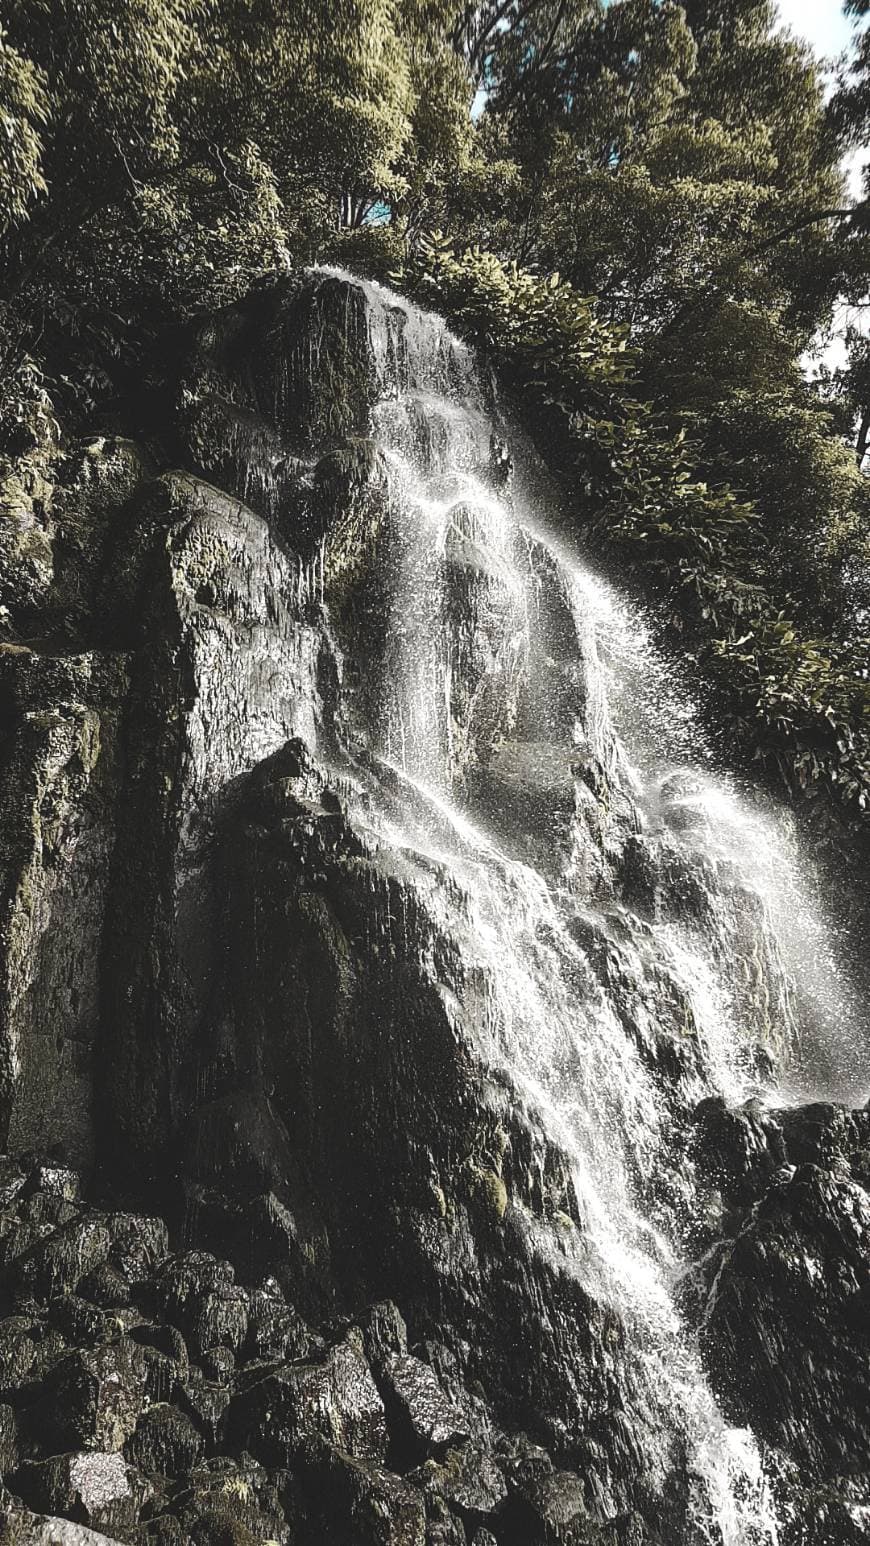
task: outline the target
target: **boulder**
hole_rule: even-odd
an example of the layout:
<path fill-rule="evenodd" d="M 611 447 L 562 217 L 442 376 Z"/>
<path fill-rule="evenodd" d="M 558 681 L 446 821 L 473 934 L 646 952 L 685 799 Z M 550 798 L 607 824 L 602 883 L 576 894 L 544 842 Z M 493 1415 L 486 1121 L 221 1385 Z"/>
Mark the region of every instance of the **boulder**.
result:
<path fill-rule="evenodd" d="M 120 1453 L 80 1452 L 60 1455 L 21 1467 L 15 1478 L 16 1490 L 27 1505 L 37 1511 L 55 1514 L 124 1540 L 130 1539 L 143 1508 L 154 1496 L 154 1486 L 124 1460 Z"/>
<path fill-rule="evenodd" d="M 106 1226 L 109 1231 L 111 1243 L 109 1258 L 110 1263 L 128 1285 L 135 1287 L 149 1280 L 157 1268 L 169 1254 L 169 1237 L 166 1225 L 161 1219 L 122 1212 L 107 1215 Z"/>
<path fill-rule="evenodd" d="M 83 1297 L 73 1294 L 55 1298 L 49 1303 L 48 1310 L 50 1321 L 61 1333 L 70 1346 L 86 1346 L 95 1347 L 109 1341 L 122 1330 L 126 1330 L 130 1321 L 136 1319 L 136 1313 L 128 1310 L 109 1312 L 94 1306 Z"/>
<path fill-rule="evenodd" d="M 206 1349 L 200 1356 L 200 1365 L 203 1373 L 207 1379 L 220 1386 L 228 1386 L 232 1385 L 236 1362 L 232 1349 L 222 1346 Z"/>
<path fill-rule="evenodd" d="M 215 1453 L 222 1435 L 224 1418 L 231 1399 L 230 1391 L 226 1387 L 203 1379 L 191 1378 L 178 1392 L 179 1404 L 192 1420 L 204 1439 L 209 1453 Z"/>
<path fill-rule="evenodd" d="M 14 1392 L 24 1385 L 34 1369 L 37 1358 L 37 1343 L 41 1330 L 28 1317 L 16 1316 L 0 1322 L 0 1393 Z"/>
<path fill-rule="evenodd" d="M 183 1475 L 197 1464 L 204 1452 L 204 1439 L 191 1419 L 176 1407 L 167 1403 L 159 1403 L 148 1408 L 140 1417 L 134 1432 L 126 1442 L 125 1453 L 130 1462 L 145 1472 L 171 1478 Z"/>
<path fill-rule="evenodd" d="M 111 1236 L 104 1221 L 98 1216 L 88 1214 L 66 1224 L 33 1245 L 14 1261 L 10 1270 L 13 1291 L 18 1298 L 46 1301 L 55 1295 L 73 1293 L 82 1279 L 108 1258 L 111 1247 Z"/>
<path fill-rule="evenodd" d="M 174 1327 L 162 1325 L 145 1324 L 134 1327 L 130 1335 L 141 1348 L 146 1372 L 145 1383 L 146 1394 L 149 1400 L 158 1403 L 171 1400 L 177 1387 L 189 1377 L 189 1363 L 186 1345 L 180 1332 Z"/>
<path fill-rule="evenodd" d="M 266 1464 L 286 1465 L 318 1434 L 348 1455 L 363 1460 L 384 1461 L 387 1450 L 387 1428 L 384 1406 L 364 1355 L 360 1333 L 352 1330 L 338 1346 L 331 1349 L 323 1362 L 289 1365 L 270 1374 L 236 1396 L 227 1420 L 231 1437 Z"/>
<path fill-rule="evenodd" d="M 299 1538 L 290 1524 L 298 1512 L 285 1476 L 280 1479 L 281 1485 L 252 1461 L 240 1463 L 222 1457 L 197 1466 L 174 1497 L 173 1504 L 185 1541 L 193 1541 L 196 1546 L 259 1546 L 268 1540 L 280 1546 L 289 1546 Z"/>
<path fill-rule="evenodd" d="M 81 1178 L 77 1172 L 66 1167 L 49 1163 L 39 1163 L 28 1178 L 26 1185 L 26 1192 L 40 1193 L 62 1198 L 68 1202 L 77 1202 L 81 1194 Z"/>
<path fill-rule="evenodd" d="M 135 1429 L 145 1398 L 145 1368 L 141 1349 L 128 1338 L 121 1338 L 100 1348 L 72 1353 L 62 1359 L 50 1373 L 39 1401 L 27 1412 L 28 1429 L 50 1452 L 75 1449 L 109 1452 L 119 1451 Z"/>
<path fill-rule="evenodd" d="M 470 1437 L 468 1423 L 445 1394 L 432 1368 L 407 1352 L 389 1357 L 384 1364 L 382 1382 L 389 1424 L 394 1441 L 400 1449 L 424 1458 L 440 1453 Z"/>
<path fill-rule="evenodd" d="M 106 1261 L 82 1279 L 79 1285 L 79 1293 L 93 1304 L 107 1310 L 122 1309 L 130 1306 L 132 1295 L 131 1286 L 128 1280 L 112 1262 Z"/>
<path fill-rule="evenodd" d="M 35 1514 L 13 1505 L 4 1510 L 0 1523 L 0 1539 L 4 1546 L 115 1546 L 118 1537 L 111 1537 L 65 1519 Z"/>
<path fill-rule="evenodd" d="M 426 1546 L 466 1546 L 467 1540 L 466 1530 L 461 1519 L 452 1512 L 444 1500 L 437 1494 L 426 1498 Z"/>
<path fill-rule="evenodd" d="M 309 1357 L 316 1347 L 318 1342 L 295 1310 L 287 1302 L 277 1284 L 273 1280 L 266 1286 L 253 1290 L 249 1297 L 248 1326 L 243 1351 L 247 1357 L 262 1360 L 274 1359 L 289 1360 Z"/>
<path fill-rule="evenodd" d="M 552 1469 L 543 1474 L 527 1480 L 513 1493 L 505 1516 L 505 1537 L 517 1546 L 590 1546 L 600 1540 L 597 1528 L 590 1519 L 586 1505 L 585 1490 L 581 1478 L 576 1473 Z"/>
<path fill-rule="evenodd" d="M 0 1159 L 0 1214 L 4 1214 L 10 1209 L 25 1187 L 28 1179 L 27 1169 L 16 1156 L 2 1155 Z"/>
<path fill-rule="evenodd" d="M 236 1352 L 243 1344 L 248 1330 L 248 1300 L 246 1292 L 235 1285 L 233 1268 L 229 1263 L 218 1260 L 208 1252 L 191 1251 L 170 1260 L 161 1274 L 158 1289 L 159 1297 L 167 1317 L 182 1330 L 194 1356 L 218 1346 L 225 1346 Z"/>
<path fill-rule="evenodd" d="M 426 1514 L 421 1494 L 400 1477 L 373 1463 L 355 1459 L 327 1445 L 320 1445 L 306 1464 L 305 1484 L 313 1520 L 319 1528 L 319 1535 L 333 1546 L 426 1546 Z"/>
<path fill-rule="evenodd" d="M 508 1497 L 508 1489 L 504 1475 L 494 1456 L 481 1446 L 469 1442 L 460 1449 L 450 1449 L 440 1461 L 430 1460 L 416 1472 L 410 1474 L 424 1487 L 427 1495 L 436 1494 L 445 1498 L 451 1507 L 459 1511 L 465 1519 L 481 1522 L 497 1514 L 503 1509 Z"/>

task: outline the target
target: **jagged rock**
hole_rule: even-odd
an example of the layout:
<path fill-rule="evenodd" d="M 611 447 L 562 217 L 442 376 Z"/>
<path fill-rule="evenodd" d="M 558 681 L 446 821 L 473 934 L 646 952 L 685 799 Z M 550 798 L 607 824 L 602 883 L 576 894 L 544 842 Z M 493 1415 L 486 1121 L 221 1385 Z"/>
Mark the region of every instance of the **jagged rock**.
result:
<path fill-rule="evenodd" d="M 174 1508 L 186 1538 L 201 1546 L 260 1546 L 261 1542 L 272 1541 L 281 1546 L 289 1546 L 298 1538 L 292 1524 L 296 1510 L 285 1486 L 280 1493 L 272 1478 L 252 1461 L 242 1464 L 218 1458 L 196 1468 L 185 1481 L 183 1489 L 175 1494 Z"/>
<path fill-rule="evenodd" d="M 5 1509 L 0 1517 L 0 1539 L 4 1546 L 115 1546 L 117 1538 L 108 1536 L 62 1518 L 49 1517 L 32 1513 L 13 1505 Z"/>
<path fill-rule="evenodd" d="M 154 1497 L 154 1486 L 130 1466 L 119 1453 L 80 1452 L 55 1456 L 47 1460 L 24 1465 L 15 1476 L 16 1490 L 27 1505 L 37 1512 L 56 1514 L 122 1540 L 129 1540 L 145 1505 Z"/>
<path fill-rule="evenodd" d="M 72 1353 L 63 1358 L 50 1373 L 39 1401 L 27 1412 L 28 1429 L 51 1451 L 78 1449 L 113 1452 L 119 1451 L 135 1429 L 144 1400 L 145 1369 L 141 1350 L 127 1337 L 97 1349 Z"/>
<path fill-rule="evenodd" d="M 235 1397 L 228 1419 L 228 1432 L 266 1464 L 287 1465 L 314 1435 L 321 1435 L 347 1454 L 361 1460 L 383 1461 L 387 1451 L 387 1429 L 383 1403 L 366 1362 L 359 1333 L 351 1332 L 340 1345 L 330 1350 L 323 1363 L 289 1365 L 259 1381 Z"/>
<path fill-rule="evenodd" d="M 417 1472 L 411 1473 L 429 1493 L 435 1493 L 443 1497 L 468 1520 L 482 1520 L 498 1514 L 502 1509 L 508 1497 L 508 1488 L 502 1471 L 492 1455 L 477 1444 L 464 1444 L 461 1449 L 450 1450 L 440 1461 L 430 1460 Z"/>
<path fill-rule="evenodd" d="M 135 1430 L 125 1443 L 125 1454 L 130 1462 L 144 1472 L 170 1478 L 180 1476 L 192 1469 L 201 1458 L 204 1448 L 204 1440 L 190 1418 L 174 1406 L 162 1403 L 149 1407 L 139 1418 Z"/>
<path fill-rule="evenodd" d="M 217 1384 L 225 1386 L 231 1385 L 235 1369 L 235 1356 L 230 1348 L 219 1346 L 206 1350 L 200 1357 L 200 1365 L 206 1378 Z"/>
<path fill-rule="evenodd" d="M 5 1214 L 13 1205 L 18 1197 L 22 1194 L 28 1179 L 27 1169 L 15 1157 L 3 1156 L 0 1159 L 0 1214 Z"/>
<path fill-rule="evenodd" d="M 81 1218 L 81 1209 L 73 1202 L 61 1195 L 50 1192 L 24 1192 L 16 1208 L 17 1217 L 23 1224 L 32 1226 L 37 1232 L 40 1238 L 44 1238 L 53 1230 L 69 1224 Z"/>
<path fill-rule="evenodd" d="M 167 1402 L 173 1398 L 176 1386 L 187 1380 L 189 1372 L 189 1363 L 186 1345 L 180 1332 L 174 1327 L 145 1324 L 134 1327 L 130 1333 L 132 1338 L 142 1349 L 145 1371 L 145 1390 L 149 1400 L 156 1402 Z"/>
<path fill-rule="evenodd" d="M 173 1359 L 167 1356 L 154 1347 L 146 1346 L 142 1353 L 145 1372 L 145 1396 L 149 1402 L 164 1403 L 174 1400 L 179 1382 L 180 1374 L 179 1368 Z"/>
<path fill-rule="evenodd" d="M 30 1332 L 34 1345 L 34 1359 L 23 1385 L 18 1387 L 21 1398 L 30 1398 L 69 1352 L 67 1341 L 59 1330 L 40 1320 L 33 1322 Z M 12 1395 L 12 1400 L 18 1400 L 19 1396 Z"/>
<path fill-rule="evenodd" d="M 79 1287 L 80 1294 L 94 1305 L 108 1311 L 129 1308 L 132 1294 L 130 1283 L 120 1270 L 109 1261 L 103 1263 L 81 1280 Z"/>
<path fill-rule="evenodd" d="M 374 1464 L 355 1459 L 327 1445 L 321 1445 L 307 1463 L 305 1483 L 314 1518 L 321 1530 L 335 1546 L 425 1546 L 426 1530 L 425 1510 L 421 1495 L 404 1480 Z"/>
<path fill-rule="evenodd" d="M 172 1360 L 179 1370 L 181 1377 L 186 1377 L 189 1363 L 187 1348 L 184 1338 L 176 1326 L 167 1324 L 156 1324 L 149 1322 L 141 1322 L 131 1329 L 130 1336 L 143 1348 L 153 1348 Z"/>
<path fill-rule="evenodd" d="M 138 1543 L 153 1543 L 153 1546 L 187 1546 L 191 1538 L 174 1514 L 164 1511 L 144 1522 L 137 1532 Z"/>
<path fill-rule="evenodd" d="M 205 1252 L 192 1251 L 171 1260 L 161 1274 L 159 1293 L 167 1316 L 179 1325 L 195 1355 L 214 1347 L 225 1345 L 235 1352 L 244 1344 L 248 1326 L 248 1302 L 246 1292 L 235 1285 L 233 1267 Z"/>
<path fill-rule="evenodd" d="M 205 1380 L 190 1379 L 179 1391 L 178 1402 L 192 1419 L 205 1440 L 211 1454 L 217 1449 L 223 1430 L 223 1421 L 231 1399 L 230 1391 L 224 1386 Z"/>
<path fill-rule="evenodd" d="M 466 1546 L 467 1538 L 465 1529 L 461 1519 L 449 1509 L 443 1499 L 436 1494 L 426 1498 L 426 1546 Z"/>
<path fill-rule="evenodd" d="M 867 1263 L 870 1252 L 870 1197 L 843 1165 L 829 1172 L 805 1163 L 776 1182 L 728 1250 L 714 1281 L 702 1331 L 706 1354 L 718 1376 L 730 1412 L 749 1422 L 766 1440 L 798 1458 L 810 1475 L 843 1474 L 866 1466 L 866 1442 L 870 1424 L 870 1392 L 863 1372 L 870 1350 L 870 1316 L 868 1312 Z"/>
<path fill-rule="evenodd" d="M 7 1476 L 17 1468 L 20 1458 L 20 1437 L 19 1422 L 13 1407 L 0 1403 L 0 1476 Z"/>
<path fill-rule="evenodd" d="M 38 1164 L 27 1180 L 26 1191 L 59 1197 L 69 1202 L 77 1202 L 81 1194 L 81 1178 L 77 1172 L 66 1167 L 48 1164 Z"/>
<path fill-rule="evenodd" d="M 849 1166 L 858 1181 L 866 1186 L 870 1183 L 870 1106 L 854 1111 L 827 1103 L 815 1103 L 807 1106 L 792 1107 L 777 1113 L 776 1118 L 782 1132 L 788 1161 L 794 1165 L 813 1164 L 828 1168 L 840 1162 Z"/>
<path fill-rule="evenodd" d="M 730 1206 L 747 1207 L 759 1197 L 780 1165 L 785 1161 L 785 1147 L 777 1124 L 763 1116 L 756 1104 L 750 1102 L 740 1110 L 730 1110 L 722 1097 L 711 1097 L 700 1103 L 695 1112 L 695 1147 L 704 1180 L 718 1186 Z"/>
<path fill-rule="evenodd" d="M 277 1284 L 253 1290 L 249 1298 L 248 1326 L 244 1352 L 248 1357 L 263 1360 L 275 1359 L 286 1360 L 305 1358 L 315 1350 L 317 1341 L 296 1312 L 286 1301 Z"/>
<path fill-rule="evenodd" d="M 421 1457 L 437 1454 L 469 1437 L 467 1422 L 445 1395 L 433 1370 L 419 1359 L 407 1353 L 401 1353 L 387 1358 L 383 1367 L 382 1386 L 385 1392 L 388 1419 L 394 1440 L 399 1446 Z"/>
<path fill-rule="evenodd" d="M 374 1371 L 380 1375 L 389 1360 L 406 1354 L 408 1350 L 407 1328 L 398 1307 L 391 1301 L 382 1301 L 370 1307 L 360 1321 L 366 1355 Z"/>
<path fill-rule="evenodd" d="M 578 1474 L 551 1469 L 545 1474 L 527 1480 L 513 1493 L 505 1522 L 505 1533 L 508 1540 L 527 1546 L 586 1546 L 598 1540 L 598 1532 L 587 1511 L 584 1486 Z"/>
<path fill-rule="evenodd" d="M 31 1247 L 15 1260 L 11 1269 L 12 1291 L 20 1298 L 34 1298 L 45 1301 L 54 1295 L 73 1293 L 82 1279 L 108 1258 L 112 1239 L 100 1216 L 87 1215 L 67 1224 Z"/>
<path fill-rule="evenodd" d="M 26 1382 L 37 1361 L 37 1342 L 32 1334 L 35 1330 L 38 1338 L 39 1330 L 29 1318 L 18 1316 L 0 1322 L 0 1391 L 5 1394 L 16 1390 Z"/>
<path fill-rule="evenodd" d="M 169 1237 L 167 1228 L 162 1219 L 127 1213 L 114 1213 L 107 1216 L 106 1222 L 111 1242 L 109 1258 L 110 1264 L 130 1286 L 134 1287 L 150 1279 L 155 1270 L 169 1254 Z"/>
<path fill-rule="evenodd" d="M 96 1307 L 85 1298 L 72 1294 L 50 1300 L 48 1308 L 49 1319 L 60 1331 L 69 1345 L 96 1347 L 127 1330 L 129 1323 L 137 1318 L 135 1311 L 121 1311 L 109 1312 Z"/>

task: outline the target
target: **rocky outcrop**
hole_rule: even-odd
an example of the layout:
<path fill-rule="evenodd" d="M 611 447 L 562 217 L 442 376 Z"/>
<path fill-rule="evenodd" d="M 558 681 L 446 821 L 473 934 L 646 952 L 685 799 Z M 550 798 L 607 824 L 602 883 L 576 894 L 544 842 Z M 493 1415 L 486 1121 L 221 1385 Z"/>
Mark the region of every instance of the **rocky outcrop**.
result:
<path fill-rule="evenodd" d="M 50 1279 L 22 1276 L 32 1203 L 55 1200 L 56 1192 L 40 1192 L 51 1167 L 33 1168 L 2 1212 L 0 1431 L 4 1448 L 4 1539 L 85 1545 L 106 1538 L 122 1542 L 205 1542 L 320 1539 L 385 1546 L 485 1540 L 485 1531 L 506 1542 L 631 1542 L 652 1536 L 595 1527 L 578 1474 L 556 1470 L 546 1454 L 521 1435 L 500 1429 L 481 1400 L 457 1393 L 444 1373 L 446 1351 L 423 1343 L 409 1349 L 405 1322 L 394 1305 L 381 1302 L 362 1311 L 355 1323 L 344 1318 L 309 1328 L 272 1278 L 239 1285 L 231 1264 L 199 1250 L 168 1255 L 165 1232 L 155 1219 L 115 1214 L 76 1199 L 70 1220 L 45 1225 L 45 1249 L 67 1265 Z M 99 1238 L 102 1261 L 119 1269 L 112 1313 L 101 1308 L 101 1274 L 61 1244 L 73 1226 L 79 1239 Z M 144 1244 L 137 1268 L 129 1272 L 132 1240 Z M 277 1325 L 294 1327 L 292 1344 L 274 1334 Z M 216 1298 L 235 1307 L 231 1316 L 216 1308 Z"/>
<path fill-rule="evenodd" d="M 868 1475 L 870 1408 L 864 1370 L 870 1353 L 867 1266 L 870 1237 L 870 1107 L 851 1113 L 827 1104 L 778 1111 L 728 1110 L 722 1101 L 709 1101 L 698 1111 L 698 1141 L 704 1155 L 706 1173 L 723 1203 L 727 1232 L 704 1255 L 698 1274 L 704 1285 L 700 1310 L 702 1340 L 728 1412 L 736 1422 L 750 1424 L 785 1461 L 782 1485 L 788 1542 L 866 1539 L 866 1513 L 862 1504 Z"/>
<path fill-rule="evenodd" d="M 682 1546 L 767 1543 L 764 1491 L 750 1465 L 734 1477 L 706 1366 L 730 1421 L 750 1426 L 776 1458 L 782 1519 L 820 1546 L 826 1529 L 860 1529 L 868 1412 L 853 1362 L 864 1338 L 867 1116 L 833 1107 L 777 1110 L 776 1069 L 802 1030 L 766 899 L 717 825 L 706 774 L 628 757 L 609 697 L 600 601 L 510 495 L 511 462 L 485 373 L 441 324 L 374 287 L 315 272 L 204 324 L 193 342 L 174 429 L 187 465 L 171 469 L 124 439 L 43 447 L 8 495 L 5 641 L 0 647 L 2 918 L 0 1134 L 10 1157 L 0 1172 L 0 1446 L 10 1538 L 176 1542 L 322 1541 L 339 1546 Z"/>

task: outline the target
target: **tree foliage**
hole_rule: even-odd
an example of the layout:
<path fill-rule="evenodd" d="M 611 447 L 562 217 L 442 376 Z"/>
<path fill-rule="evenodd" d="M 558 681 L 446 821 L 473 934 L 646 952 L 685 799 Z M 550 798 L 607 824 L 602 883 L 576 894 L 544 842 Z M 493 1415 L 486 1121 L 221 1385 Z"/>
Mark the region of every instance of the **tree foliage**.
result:
<path fill-rule="evenodd" d="M 0 178 L 6 366 L 10 370 L 33 338 L 73 337 L 99 357 L 103 369 L 117 353 L 135 349 L 145 331 L 235 298 L 261 273 L 317 256 L 339 225 L 356 226 L 378 200 L 422 218 L 442 181 L 461 163 L 471 138 L 466 72 L 449 43 L 448 13 L 441 0 L 343 0 L 329 7 L 301 0 L 21 0 L 0 39 L 0 82 L 4 83 L 4 136 L 0 137 Z"/>
<path fill-rule="evenodd" d="M 809 384 L 800 357 L 830 322 L 838 295 L 860 308 L 870 297 L 870 199 L 848 200 L 839 158 L 870 133 L 870 30 L 829 104 L 812 54 L 777 27 L 774 0 L 339 0 L 54 0 L 15 0 L 0 27 L 0 452 L 24 447 L 32 420 L 91 414 L 163 371 L 166 348 L 189 317 L 228 303 L 290 266 L 327 258 L 400 270 L 403 282 L 446 310 L 491 358 L 565 482 L 569 506 L 602 551 L 662 596 L 676 647 L 692 652 L 739 744 L 796 786 L 821 781 L 859 802 L 867 792 L 866 637 L 870 605 L 870 519 L 864 467 L 870 435 L 870 373 L 866 343 L 856 330 L 845 367 Z M 848 0 L 856 19 L 870 13 L 870 0 Z"/>

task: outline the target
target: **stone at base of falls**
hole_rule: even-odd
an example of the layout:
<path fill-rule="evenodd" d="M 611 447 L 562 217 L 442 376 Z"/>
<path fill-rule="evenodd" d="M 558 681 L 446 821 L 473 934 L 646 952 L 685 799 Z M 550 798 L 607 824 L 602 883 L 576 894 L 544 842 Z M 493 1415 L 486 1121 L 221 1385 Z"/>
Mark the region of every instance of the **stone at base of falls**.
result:
<path fill-rule="evenodd" d="M 112 1537 L 75 1523 L 63 1517 L 53 1517 L 32 1513 L 19 1507 L 14 1506 L 0 1510 L 0 1543 L 4 1546 L 118 1546 L 119 1537 Z"/>
<path fill-rule="evenodd" d="M 322 1364 L 289 1364 L 237 1395 L 228 1418 L 229 1429 L 241 1446 L 266 1463 L 287 1465 L 304 1449 L 307 1442 L 318 1433 L 345 1453 L 362 1461 L 383 1461 L 386 1457 L 388 1438 L 384 1407 L 366 1360 L 359 1331 L 352 1328 L 343 1342 L 331 1350 Z"/>
<path fill-rule="evenodd" d="M 3 1540 L 33 1546 L 94 1546 L 109 1539 L 133 1546 L 301 1546 L 316 1539 L 318 1546 L 500 1546 L 658 1546 L 633 1516 L 597 1524 L 588 1512 L 584 1481 L 522 1433 L 504 1430 L 480 1391 L 466 1388 L 448 1348 L 432 1341 L 409 1344 L 407 1323 L 394 1303 L 378 1300 L 355 1319 L 330 1319 L 315 1333 L 270 1278 L 240 1283 L 229 1262 L 195 1249 L 168 1256 L 165 1226 L 156 1218 L 98 1210 L 82 1199 L 76 1176 L 57 1186 L 45 1166 L 24 1164 L 0 1214 L 0 1242 L 9 1256 L 0 1282 L 0 1409 L 0 1460 L 9 1494 L 5 1499 Z M 43 1218 L 44 1244 L 67 1236 L 71 1206 L 84 1241 L 89 1223 L 105 1230 L 111 1255 L 100 1267 L 76 1279 L 77 1293 L 57 1293 L 52 1278 L 37 1276 L 24 1313 L 15 1314 L 17 1236 L 10 1226 L 23 1215 Z M 125 1288 L 123 1308 L 108 1310 L 91 1301 L 110 1265 Z"/>
<path fill-rule="evenodd" d="M 400 1354 L 389 1359 L 384 1368 L 381 1385 L 387 1388 L 387 1399 L 395 1414 L 396 1428 L 403 1430 L 410 1452 L 417 1450 L 422 1458 L 436 1454 L 470 1437 L 467 1422 L 445 1395 L 433 1370 L 419 1359 L 408 1354 Z"/>
<path fill-rule="evenodd" d="M 771 1447 L 789 1457 L 805 1485 L 834 1477 L 851 1480 L 857 1491 L 850 1531 L 865 1529 L 870 1518 L 870 1198 L 870 1108 L 851 1112 L 827 1104 L 763 1113 L 755 1106 L 729 1112 L 722 1103 L 705 1102 L 699 1113 L 700 1142 L 711 1179 L 722 1187 L 729 1207 L 729 1234 L 705 1258 L 709 1292 L 702 1311 L 701 1340 L 728 1414 L 735 1422 L 746 1423 Z M 823 1511 L 835 1516 L 838 1508 L 836 1486 Z M 826 1541 L 824 1531 L 805 1539 Z"/>
<path fill-rule="evenodd" d="M 64 1516 L 110 1536 L 123 1535 L 135 1528 L 145 1507 L 155 1496 L 155 1486 L 118 1453 L 81 1452 L 54 1456 L 47 1460 L 23 1465 L 16 1474 L 15 1483 L 19 1495 L 29 1507 L 38 1512 Z"/>

